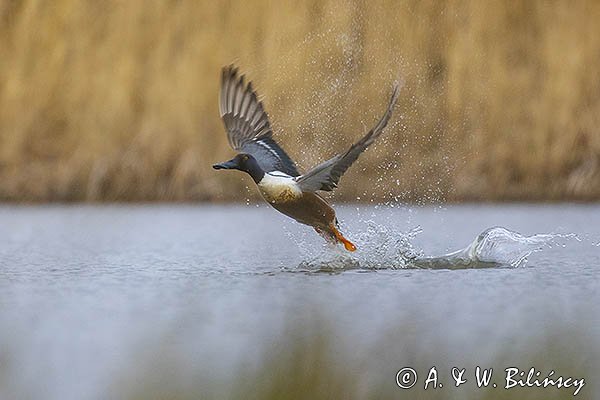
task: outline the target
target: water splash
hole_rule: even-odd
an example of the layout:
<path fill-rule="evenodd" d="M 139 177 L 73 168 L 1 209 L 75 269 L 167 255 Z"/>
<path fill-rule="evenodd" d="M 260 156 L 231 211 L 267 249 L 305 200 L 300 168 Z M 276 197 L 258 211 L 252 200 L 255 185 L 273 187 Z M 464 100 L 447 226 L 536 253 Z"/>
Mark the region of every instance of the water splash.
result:
<path fill-rule="evenodd" d="M 339 272 L 352 269 L 458 269 L 481 268 L 515 268 L 524 266 L 528 258 L 533 253 L 562 244 L 563 239 L 578 239 L 575 234 L 538 234 L 526 236 L 502 227 L 488 228 L 476 237 L 474 241 L 464 248 L 441 256 L 427 257 L 412 245 L 412 239 L 423 231 L 418 227 L 408 232 L 401 232 L 369 221 L 367 230 L 361 234 L 356 242 L 361 251 L 357 253 L 349 253 L 339 248 L 324 248 L 301 263 L 296 271 L 323 272 Z"/>
<path fill-rule="evenodd" d="M 320 248 L 317 253 L 305 254 L 305 260 L 297 267 L 301 271 L 334 272 L 355 269 L 394 269 L 409 268 L 411 263 L 423 256 L 412 244 L 412 240 L 423 231 L 419 226 L 407 232 L 403 232 L 371 221 L 367 221 L 367 229 L 355 238 L 355 243 L 360 250 L 355 253 L 350 253 L 337 246 L 333 247 L 329 246 Z"/>
<path fill-rule="evenodd" d="M 573 234 L 537 234 L 530 236 L 525 236 L 517 232 L 501 227 L 493 227 L 485 230 L 466 248 L 438 257 L 425 257 L 414 261 L 414 266 L 418 268 L 445 269 L 504 267 L 515 267 L 524 266 L 531 254 L 560 244 L 561 239 L 578 238 Z"/>

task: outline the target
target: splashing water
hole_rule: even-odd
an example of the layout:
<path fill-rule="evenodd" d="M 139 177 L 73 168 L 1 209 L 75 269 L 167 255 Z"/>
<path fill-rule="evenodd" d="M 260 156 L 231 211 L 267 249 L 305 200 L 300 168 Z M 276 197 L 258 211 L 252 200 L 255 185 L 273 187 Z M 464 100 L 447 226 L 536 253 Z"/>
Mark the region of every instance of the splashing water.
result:
<path fill-rule="evenodd" d="M 422 256 L 411 243 L 412 239 L 422 232 L 421 228 L 417 227 L 408 232 L 401 232 L 368 220 L 367 230 L 358 235 L 355 241 L 360 251 L 351 254 L 338 246 L 333 247 L 329 246 L 321 248 L 316 255 L 309 256 L 307 260 L 303 262 L 297 267 L 302 270 L 325 272 L 333 272 L 352 269 L 397 269 L 409 267 L 410 263 Z"/>
<path fill-rule="evenodd" d="M 466 248 L 438 257 L 428 257 L 415 260 L 415 266 L 421 268 L 445 268 L 449 269 L 472 268 L 501 267 L 517 267 L 525 265 L 529 256 L 533 253 L 557 245 L 560 239 L 576 238 L 575 234 L 537 234 L 530 236 L 525 236 L 517 232 L 501 227 L 493 227 L 485 230 Z"/>
<path fill-rule="evenodd" d="M 403 268 L 456 269 L 506 267 L 516 268 L 524 265 L 531 254 L 560 244 L 561 239 L 578 239 L 575 234 L 540 234 L 525 236 L 517 232 L 501 227 L 488 228 L 476 237 L 474 241 L 463 249 L 440 256 L 426 257 L 411 244 L 411 240 L 423 231 L 418 227 L 408 232 L 398 232 L 370 221 L 367 230 L 358 237 L 357 243 L 362 251 L 358 253 L 350 254 L 337 247 L 324 249 L 298 266 L 299 270 L 315 272 L 338 272 L 351 269 L 398 269 Z"/>

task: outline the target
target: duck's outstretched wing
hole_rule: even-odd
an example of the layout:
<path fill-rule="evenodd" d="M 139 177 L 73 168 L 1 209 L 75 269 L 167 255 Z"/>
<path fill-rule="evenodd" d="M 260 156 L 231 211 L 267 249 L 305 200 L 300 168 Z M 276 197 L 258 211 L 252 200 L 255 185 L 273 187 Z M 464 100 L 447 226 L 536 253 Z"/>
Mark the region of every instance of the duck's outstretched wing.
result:
<path fill-rule="evenodd" d="M 302 191 L 307 192 L 313 192 L 318 190 L 331 191 L 336 188 L 341 177 L 346 171 L 357 159 L 362 152 L 380 136 L 387 124 L 392 114 L 393 108 L 397 100 L 399 92 L 399 85 L 396 84 L 386 111 L 375 127 L 370 130 L 364 137 L 354 144 L 344 153 L 339 154 L 315 167 L 306 173 L 296 178 L 298 184 Z"/>
<path fill-rule="evenodd" d="M 272 139 L 272 131 L 268 116 L 252 87 L 252 83 L 245 84 L 243 75 L 238 75 L 238 69 L 231 65 L 222 69 L 219 110 L 227 132 L 229 143 L 234 150 L 250 154 L 255 158 L 262 169 L 266 172 L 281 171 L 291 176 L 299 176 L 295 164 L 280 146 Z"/>

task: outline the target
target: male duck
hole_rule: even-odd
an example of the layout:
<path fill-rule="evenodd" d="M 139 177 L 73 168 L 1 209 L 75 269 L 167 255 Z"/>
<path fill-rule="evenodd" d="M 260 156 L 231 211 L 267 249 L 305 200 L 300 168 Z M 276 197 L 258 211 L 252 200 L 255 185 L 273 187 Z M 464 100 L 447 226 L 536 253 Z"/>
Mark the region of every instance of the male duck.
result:
<path fill-rule="evenodd" d="M 219 107 L 231 147 L 240 153 L 230 161 L 213 165 L 213 169 L 236 169 L 248 173 L 256 183 L 263 198 L 277 210 L 303 224 L 311 226 L 326 239 L 334 243 L 342 243 L 347 251 L 356 251 L 356 246 L 344 237 L 337 228 L 337 222 L 335 211 L 316 191 L 332 191 L 344 173 L 363 151 L 381 135 L 389 120 L 398 96 L 398 84 L 394 85 L 393 92 L 386 111 L 375 127 L 346 151 L 318 165 L 302 175 L 298 171 L 294 162 L 274 140 L 268 117 L 250 82 L 245 86 L 243 75 L 239 77 L 237 68 L 232 65 L 222 69 Z"/>

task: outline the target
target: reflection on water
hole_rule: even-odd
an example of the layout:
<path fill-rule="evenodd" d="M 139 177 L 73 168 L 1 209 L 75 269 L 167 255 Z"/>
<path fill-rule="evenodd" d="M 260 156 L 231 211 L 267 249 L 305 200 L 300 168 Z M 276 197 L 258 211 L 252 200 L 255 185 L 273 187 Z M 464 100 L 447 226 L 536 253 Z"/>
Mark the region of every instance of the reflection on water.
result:
<path fill-rule="evenodd" d="M 335 382 L 343 398 L 402 397 L 392 379 L 399 368 L 414 364 L 416 368 L 487 365 L 503 368 L 515 363 L 593 378 L 589 371 L 597 370 L 600 350 L 599 279 L 600 207 L 596 206 L 470 206 L 380 209 L 365 207 L 338 207 L 345 233 L 360 246 L 356 254 L 328 248 L 312 230 L 289 221 L 267 207 L 165 206 L 51 207 L 0 207 L 0 398 L 89 399 L 122 398 L 196 398 L 199 390 L 211 390 L 215 397 L 276 398 L 292 386 L 297 394 L 306 386 L 329 393 L 319 382 Z M 462 398 L 481 398 L 481 393 L 471 388 L 453 394 Z M 530 398 L 551 398 L 565 393 L 547 391 Z M 578 397 L 593 398 L 593 388 L 585 387 Z M 298 383 L 281 375 L 294 372 Z M 323 398 L 312 391 L 303 397 Z M 465 268 L 485 265 L 503 268 Z M 336 274 L 311 273 L 320 269 Z M 561 232 L 548 236 L 539 232 Z M 269 382 L 260 387 L 252 382 Z M 507 228 L 486 228 L 500 224 Z"/>

